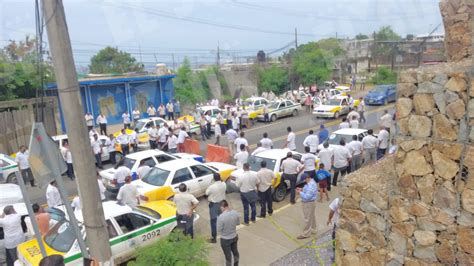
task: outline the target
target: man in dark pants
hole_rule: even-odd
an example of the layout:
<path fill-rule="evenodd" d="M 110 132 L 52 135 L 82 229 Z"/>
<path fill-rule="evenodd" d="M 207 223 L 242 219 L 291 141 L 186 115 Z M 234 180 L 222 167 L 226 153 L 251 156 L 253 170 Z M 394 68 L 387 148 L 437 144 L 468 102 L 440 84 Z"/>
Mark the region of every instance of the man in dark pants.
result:
<path fill-rule="evenodd" d="M 288 152 L 286 158 L 281 164 L 280 170 L 283 171 L 283 180 L 289 180 L 290 184 L 290 201 L 291 205 L 296 203 L 295 198 L 295 191 L 297 179 L 298 174 L 304 169 L 302 164 L 293 158 L 291 152 Z"/>
<path fill-rule="evenodd" d="M 225 200 L 226 194 L 226 183 L 222 181 L 219 173 L 214 173 L 213 177 L 215 182 L 207 188 L 205 194 L 207 195 L 209 203 L 210 220 L 211 232 L 211 238 L 208 242 L 212 243 L 216 243 L 217 231 L 216 225 L 217 221 L 217 217 L 221 214 L 220 205 L 221 201 Z"/>
<path fill-rule="evenodd" d="M 4 243 L 6 254 L 6 266 L 13 266 L 15 261 L 17 260 L 17 246 L 26 240 L 22 229 L 21 214 L 20 216 L 10 204 L 3 209 L 3 213 L 0 216 L 0 225 L 3 229 L 4 233 Z"/>
<path fill-rule="evenodd" d="M 32 187 L 35 187 L 35 182 L 33 174 L 30 168 L 29 161 L 28 162 L 29 153 L 26 147 L 26 146 L 23 145 L 20 147 L 20 151 L 16 153 L 16 156 L 15 160 L 17 163 L 24 181 L 25 183 L 29 181 Z"/>
<path fill-rule="evenodd" d="M 259 217 L 264 218 L 266 217 L 267 208 L 268 206 L 268 214 L 271 216 L 273 212 L 272 203 L 272 181 L 276 178 L 274 172 L 266 167 L 267 165 L 266 161 L 261 161 L 261 169 L 257 172 L 258 186 L 258 196 L 260 200 L 261 211 Z"/>
<path fill-rule="evenodd" d="M 243 206 L 244 212 L 244 224 L 249 226 L 249 207 L 250 205 L 251 212 L 250 221 L 256 222 L 256 201 L 258 200 L 257 189 L 258 181 L 256 173 L 249 170 L 249 163 L 244 163 L 243 167 L 244 173 L 237 179 L 236 184 L 239 189 Z"/>
<path fill-rule="evenodd" d="M 334 170 L 334 174 L 332 182 L 332 186 L 336 187 L 337 185 L 338 177 L 340 173 L 341 177 L 342 178 L 346 173 L 347 175 L 352 156 L 349 150 L 346 146 L 345 139 L 343 138 L 342 137 L 339 143 L 341 145 L 335 145 L 333 149 L 334 155 L 334 165 L 333 163 Z"/>
<path fill-rule="evenodd" d="M 339 209 L 340 205 L 339 202 L 339 198 L 335 198 L 329 205 L 330 211 L 327 222 L 327 225 L 330 225 L 332 223 L 333 232 L 332 233 L 332 238 L 333 244 L 332 242 L 333 250 L 333 254 L 331 258 L 334 263 L 335 253 L 335 244 L 336 230 L 338 223 L 339 213 Z"/>
<path fill-rule="evenodd" d="M 233 261 L 233 265 L 236 266 L 239 264 L 238 239 L 236 228 L 240 223 L 240 219 L 239 215 L 235 210 L 231 210 L 226 200 L 223 200 L 220 205 L 220 207 L 222 214 L 219 215 L 217 219 L 217 230 L 221 237 L 221 247 L 223 251 L 225 258 L 226 262 L 226 266 L 231 266 Z"/>
<path fill-rule="evenodd" d="M 181 229 L 185 235 L 190 235 L 192 239 L 194 235 L 193 230 L 194 215 L 193 212 L 196 207 L 197 207 L 198 201 L 193 195 L 187 192 L 187 187 L 183 182 L 179 186 L 179 193 L 174 196 L 173 200 L 176 205 L 176 210 L 177 228 Z"/>

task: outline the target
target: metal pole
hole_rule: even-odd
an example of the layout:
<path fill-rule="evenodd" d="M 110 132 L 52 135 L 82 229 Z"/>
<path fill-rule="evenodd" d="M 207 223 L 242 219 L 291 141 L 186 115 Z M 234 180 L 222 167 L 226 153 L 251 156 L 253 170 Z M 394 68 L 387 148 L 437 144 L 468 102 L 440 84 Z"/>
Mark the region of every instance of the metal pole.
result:
<path fill-rule="evenodd" d="M 78 187 L 84 221 L 84 225 L 87 236 L 87 242 L 91 256 L 99 262 L 107 264 L 110 262 L 111 252 L 109 241 L 109 237 L 106 225 L 96 175 L 96 169 L 86 125 L 83 116 L 84 110 L 81 101 L 80 92 L 66 21 L 63 4 L 61 0 L 42 0 L 44 13 L 45 22 L 47 29 L 48 37 L 58 89 L 59 96 L 62 104 L 63 110 L 72 156 L 74 160 L 73 164 L 77 174 L 76 182 Z"/>
<path fill-rule="evenodd" d="M 295 48 L 298 48 L 298 44 L 297 33 L 297 28 L 295 28 Z"/>
<path fill-rule="evenodd" d="M 18 170 L 15 174 L 22 193 L 28 213 L 30 220 L 32 224 L 36 240 L 37 240 L 42 256 L 45 257 L 47 256 L 45 249 L 36 219 L 35 220 L 35 215 L 32 208 L 32 204 L 23 179 L 23 178 Z"/>

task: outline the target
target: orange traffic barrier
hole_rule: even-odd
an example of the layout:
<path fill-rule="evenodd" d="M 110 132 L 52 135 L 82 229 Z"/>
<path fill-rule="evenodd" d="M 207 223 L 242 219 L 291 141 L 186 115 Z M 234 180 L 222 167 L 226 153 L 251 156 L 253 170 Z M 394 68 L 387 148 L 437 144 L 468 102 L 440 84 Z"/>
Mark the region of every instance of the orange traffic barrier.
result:
<path fill-rule="evenodd" d="M 230 163 L 230 152 L 228 148 L 226 147 L 209 144 L 208 143 L 207 148 L 206 162 L 215 162 Z"/>
<path fill-rule="evenodd" d="M 195 154 L 199 155 L 200 153 L 200 146 L 198 140 L 186 139 L 184 143 L 184 152 L 188 153 Z"/>

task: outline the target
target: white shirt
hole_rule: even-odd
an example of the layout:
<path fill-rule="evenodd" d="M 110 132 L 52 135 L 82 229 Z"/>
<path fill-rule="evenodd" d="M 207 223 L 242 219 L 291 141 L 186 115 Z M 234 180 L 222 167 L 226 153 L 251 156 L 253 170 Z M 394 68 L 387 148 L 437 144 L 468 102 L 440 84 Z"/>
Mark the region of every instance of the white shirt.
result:
<path fill-rule="evenodd" d="M 99 135 L 97 131 L 95 129 L 91 129 L 89 132 L 89 138 L 92 140 L 94 140 L 94 135 Z"/>
<path fill-rule="evenodd" d="M 96 120 L 97 124 L 107 124 L 107 120 L 106 116 L 103 116 L 99 115 Z"/>
<path fill-rule="evenodd" d="M 256 155 L 262 152 L 267 150 L 267 149 L 262 147 L 258 147 L 251 153 L 252 157 L 254 155 Z"/>
<path fill-rule="evenodd" d="M 144 177 L 146 174 L 150 172 L 151 168 L 151 167 L 147 165 L 143 165 L 138 168 L 136 172 L 138 176 L 140 179 Z"/>
<path fill-rule="evenodd" d="M 379 142 L 378 147 L 381 149 L 386 149 L 388 148 L 389 140 L 389 132 L 384 129 L 382 130 L 380 130 L 378 135 L 377 138 Z"/>
<path fill-rule="evenodd" d="M 338 224 L 339 214 L 339 198 L 335 198 L 330 204 L 329 206 L 330 210 L 334 211 L 334 214 L 332 218 L 332 223 L 333 225 L 337 225 Z"/>
<path fill-rule="evenodd" d="M 339 125 L 339 129 L 341 129 L 350 128 L 350 124 L 347 122 L 341 122 Z"/>
<path fill-rule="evenodd" d="M 346 146 L 349 150 L 351 152 L 352 156 L 357 155 L 363 154 L 362 153 L 363 149 L 362 146 L 362 142 L 353 140 L 354 141 L 349 142 Z"/>
<path fill-rule="evenodd" d="M 392 114 L 391 116 L 388 112 L 387 114 L 384 114 L 380 119 L 380 125 L 386 128 L 390 128 L 392 124 Z"/>
<path fill-rule="evenodd" d="M 398 145 L 392 145 L 391 147 L 390 145 L 389 154 L 394 154 L 396 153 L 398 149 Z"/>
<path fill-rule="evenodd" d="M 7 215 L 0 219 L 0 226 L 3 227 L 4 237 L 4 247 L 8 249 L 12 249 L 18 247 L 16 246 L 20 244 L 25 241 L 25 237 L 23 232 L 21 219 L 21 215 L 16 213 Z"/>
<path fill-rule="evenodd" d="M 245 138 L 237 137 L 239 138 L 235 139 L 234 144 L 236 148 L 237 151 L 240 151 L 240 147 L 242 143 L 243 145 L 244 143 L 245 147 L 248 147 L 248 142 Z"/>
<path fill-rule="evenodd" d="M 116 138 L 117 142 L 122 145 L 128 145 L 129 143 L 129 136 L 126 134 L 119 134 Z"/>
<path fill-rule="evenodd" d="M 17 162 L 20 169 L 21 170 L 27 169 L 30 168 L 29 161 L 28 163 L 29 152 L 27 151 L 23 152 L 25 153 L 19 152 L 17 152 L 15 160 Z"/>
<path fill-rule="evenodd" d="M 299 170 L 303 165 L 299 162 L 296 160 L 292 158 L 287 158 L 286 160 L 285 158 L 281 165 L 281 170 L 286 174 L 296 174 L 300 171 Z"/>
<path fill-rule="evenodd" d="M 147 112 L 149 116 L 154 116 L 156 113 L 156 109 L 154 107 L 150 106 L 149 108 L 148 106 Z"/>
<path fill-rule="evenodd" d="M 122 115 L 123 121 L 124 124 L 129 124 L 130 122 L 130 115 L 128 113 L 125 113 Z"/>
<path fill-rule="evenodd" d="M 335 168 L 339 168 L 343 167 L 348 166 L 348 159 L 352 158 L 352 156 L 347 148 L 348 147 L 336 145 L 334 148 L 334 166 Z"/>
<path fill-rule="evenodd" d="M 139 204 L 137 198 L 139 195 L 138 191 L 135 185 L 128 183 L 130 184 L 125 184 L 121 187 L 120 188 L 117 196 L 117 200 L 130 207 L 135 207 Z"/>
<path fill-rule="evenodd" d="M 271 149 L 273 147 L 273 143 L 271 139 L 269 138 L 263 138 L 260 140 L 260 144 L 261 143 L 263 148 L 267 149 Z"/>
<path fill-rule="evenodd" d="M 131 134 L 129 136 L 130 142 L 133 144 L 138 144 L 137 132 L 133 130 Z"/>
<path fill-rule="evenodd" d="M 347 119 L 350 121 L 352 121 L 353 117 L 356 117 L 356 120 L 360 120 L 360 114 L 356 111 L 354 110 L 348 113 L 350 114 L 347 115 Z"/>
<path fill-rule="evenodd" d="M 272 184 L 272 182 L 275 177 L 275 175 L 273 171 L 267 168 L 262 168 L 257 172 L 258 186 L 258 190 L 261 192 L 265 192 Z"/>
<path fill-rule="evenodd" d="M 68 148 L 65 153 L 65 159 L 66 163 L 72 164 L 73 163 L 72 159 L 72 155 L 70 150 Z"/>
<path fill-rule="evenodd" d="M 158 129 L 159 142 L 164 143 L 167 141 L 167 138 L 169 134 L 169 131 L 163 126 L 164 127 L 160 127 L 159 131 Z"/>
<path fill-rule="evenodd" d="M 238 117 L 234 117 L 232 120 L 232 126 L 234 130 L 237 130 L 239 126 L 239 119 Z"/>
<path fill-rule="evenodd" d="M 91 141 L 91 146 L 93 150 L 93 153 L 96 154 L 100 154 L 101 152 L 101 144 L 100 140 L 95 140 Z"/>
<path fill-rule="evenodd" d="M 186 138 L 189 138 L 189 136 L 184 130 L 180 130 L 178 134 L 178 136 L 177 140 L 178 144 L 180 144 L 184 143 Z"/>
<path fill-rule="evenodd" d="M 135 119 L 139 119 L 140 118 L 140 114 L 141 114 L 139 110 L 133 110 L 132 113 L 133 118 Z"/>
<path fill-rule="evenodd" d="M 221 130 L 220 124 L 216 124 L 214 128 L 214 132 L 216 137 L 219 136 L 221 136 L 222 135 Z"/>
<path fill-rule="evenodd" d="M 303 142 L 304 147 L 309 146 L 311 154 L 312 153 L 316 153 L 319 143 L 319 139 L 317 135 L 314 134 L 308 135 Z"/>
<path fill-rule="evenodd" d="M 48 207 L 52 208 L 63 204 L 62 201 L 59 191 L 56 187 L 50 184 L 48 184 L 46 192 L 46 196 Z"/>
<path fill-rule="evenodd" d="M 372 135 L 366 135 L 362 140 L 362 144 L 364 149 L 372 149 L 377 147 L 378 145 L 378 141 L 376 137 Z"/>
<path fill-rule="evenodd" d="M 287 143 L 288 141 L 287 148 L 291 150 L 296 150 L 296 146 L 295 141 L 296 136 L 294 132 L 290 132 L 287 137 Z"/>
<path fill-rule="evenodd" d="M 208 201 L 210 202 L 219 203 L 226 198 L 226 183 L 221 181 L 216 181 L 207 188 L 205 193 L 208 197 Z"/>
<path fill-rule="evenodd" d="M 174 112 L 174 108 L 172 107 L 174 107 L 172 103 L 168 103 L 166 106 L 167 111 L 171 113 Z"/>
<path fill-rule="evenodd" d="M 121 166 L 117 168 L 114 174 L 114 178 L 117 182 L 118 183 L 125 183 L 125 179 L 127 176 L 131 176 L 131 170 L 125 166 Z"/>
<path fill-rule="evenodd" d="M 228 129 L 230 130 L 227 130 L 225 134 L 228 140 L 231 141 L 235 141 L 238 137 L 238 136 L 237 132 L 233 129 Z"/>
<path fill-rule="evenodd" d="M 98 185 L 101 198 L 101 200 L 105 200 L 106 199 L 105 194 L 106 189 L 102 181 L 103 180 L 99 180 L 98 178 Z"/>
<path fill-rule="evenodd" d="M 147 132 L 149 136 L 150 140 L 155 141 L 157 140 L 158 136 L 158 129 L 156 128 L 150 127 L 152 128 L 149 128 Z"/>
<path fill-rule="evenodd" d="M 249 153 L 245 150 L 243 151 L 241 151 L 237 152 L 234 156 L 235 161 L 236 159 L 236 165 L 238 169 L 242 169 L 243 168 L 243 164 L 248 162 Z"/>
<path fill-rule="evenodd" d="M 362 99 L 357 107 L 357 111 L 360 112 L 364 112 L 365 110 L 365 103 Z"/>
<path fill-rule="evenodd" d="M 109 139 L 111 138 L 107 138 L 106 142 L 105 143 L 105 144 L 107 147 L 109 153 L 112 152 L 116 151 L 115 147 L 116 141 L 115 139 L 111 140 Z"/>
<path fill-rule="evenodd" d="M 178 142 L 178 141 L 177 137 L 173 134 L 168 138 L 168 147 L 169 149 L 173 149 L 177 148 Z"/>
<path fill-rule="evenodd" d="M 316 160 L 316 156 L 314 154 L 310 153 L 306 153 L 302 155 L 301 159 L 301 163 L 303 163 L 304 167 L 304 171 L 314 171 L 315 169 Z"/>
<path fill-rule="evenodd" d="M 255 172 L 251 171 L 244 171 L 242 175 L 238 178 L 237 177 L 236 184 L 238 188 L 239 186 L 240 192 L 245 193 L 252 191 L 256 191 L 257 189 L 258 180 L 257 175 Z"/>
<path fill-rule="evenodd" d="M 82 209 L 81 202 L 80 203 L 80 198 L 77 196 L 75 196 L 72 201 L 71 203 L 71 207 L 72 207 L 74 211 Z"/>
<path fill-rule="evenodd" d="M 177 213 L 182 215 L 189 214 L 192 209 L 192 206 L 198 204 L 199 202 L 195 197 L 195 196 L 186 192 L 179 192 L 174 196 L 173 201 L 176 205 L 176 211 Z"/>
<path fill-rule="evenodd" d="M 332 167 L 332 159 L 334 155 L 334 153 L 333 149 L 329 148 L 324 148 L 320 151 L 319 151 L 318 155 L 320 162 L 324 164 L 324 169 L 328 171 L 330 171 Z"/>
<path fill-rule="evenodd" d="M 352 120 L 348 123 L 350 124 L 350 128 L 359 128 L 359 121 L 357 120 Z"/>
<path fill-rule="evenodd" d="M 92 115 L 88 114 L 85 115 L 86 125 L 89 126 L 93 126 L 93 123 L 94 119 Z"/>

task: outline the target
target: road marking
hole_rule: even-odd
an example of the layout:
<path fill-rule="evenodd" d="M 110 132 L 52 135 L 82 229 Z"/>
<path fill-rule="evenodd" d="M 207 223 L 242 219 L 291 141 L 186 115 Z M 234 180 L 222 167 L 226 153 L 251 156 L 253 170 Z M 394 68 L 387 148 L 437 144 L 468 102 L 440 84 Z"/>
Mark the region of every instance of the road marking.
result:
<path fill-rule="evenodd" d="M 395 105 L 386 105 L 388 106 L 384 106 L 376 108 L 366 112 L 365 115 L 369 116 L 367 115 L 374 113 L 392 108 Z M 324 124 L 326 128 L 334 126 L 340 123 L 341 123 L 342 119 L 337 119 L 326 123 L 322 123 Z M 314 128 L 314 126 L 312 127 L 306 128 L 302 130 L 295 132 L 295 135 L 301 135 L 307 133 L 309 129 Z M 286 140 L 287 136 L 286 135 L 275 138 L 271 141 L 276 142 L 282 140 Z M 256 148 L 258 146 L 255 144 L 251 144 L 253 145 L 249 145 L 249 148 L 252 149 Z"/>
<path fill-rule="evenodd" d="M 254 130 L 257 130 L 272 126 L 282 123 L 281 120 L 280 122 L 274 123 L 272 123 L 258 127 L 254 127 L 244 131 L 245 133 L 250 132 Z"/>

